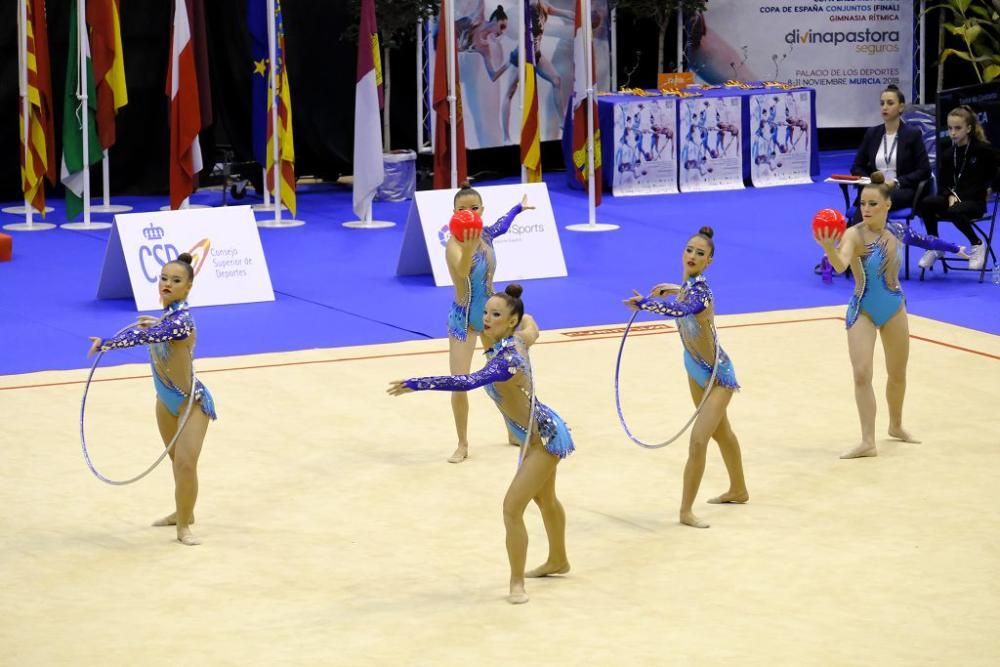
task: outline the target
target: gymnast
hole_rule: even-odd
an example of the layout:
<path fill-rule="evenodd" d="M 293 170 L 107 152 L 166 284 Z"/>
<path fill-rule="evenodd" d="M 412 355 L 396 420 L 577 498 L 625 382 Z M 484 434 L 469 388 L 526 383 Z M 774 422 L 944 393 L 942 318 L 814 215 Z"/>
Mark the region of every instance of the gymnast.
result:
<path fill-rule="evenodd" d="M 481 332 L 483 327 L 483 312 L 486 301 L 493 293 L 492 279 L 496 268 L 496 260 L 493 245 L 494 239 L 506 233 L 515 217 L 523 211 L 532 209 L 525 194 L 521 202 L 495 223 L 479 232 L 468 233 L 464 240 L 452 237 L 448 240 L 445 251 L 447 264 L 454 287 L 455 294 L 448 318 L 449 356 L 450 372 L 454 374 L 466 374 L 470 371 L 476 343 L 475 334 Z M 463 393 L 454 393 L 451 402 L 459 444 L 448 461 L 452 463 L 460 463 L 468 457 L 467 423 L 468 419 L 468 397 Z M 454 211 L 469 210 L 482 217 L 485 211 L 481 195 L 465 182 L 454 197 Z"/>
<path fill-rule="evenodd" d="M 555 491 L 557 463 L 575 450 L 568 427 L 554 411 L 534 398 L 534 381 L 527 355 L 527 348 L 537 337 L 537 325 L 524 311 L 521 285 L 510 284 L 504 292 L 493 295 L 486 303 L 481 335 L 488 362 L 485 367 L 474 373 L 449 376 L 415 378 L 391 383 L 388 394 L 396 396 L 413 391 L 434 390 L 461 393 L 483 386 L 495 402 L 511 431 L 523 442 L 530 435 L 523 458 L 503 500 L 503 513 L 510 570 L 509 603 L 516 604 L 528 602 L 523 579 L 568 573 L 570 567 L 565 546 L 565 513 Z M 548 558 L 542 565 L 525 573 L 528 539 L 523 514 L 530 500 L 535 501 L 541 512 L 549 546 Z"/>
<path fill-rule="evenodd" d="M 860 444 L 841 455 L 842 459 L 877 456 L 875 441 L 876 401 L 872 384 L 874 347 L 877 334 L 881 333 L 887 371 L 886 396 L 889 408 L 889 436 L 905 442 L 918 442 L 902 425 L 909 343 L 908 322 L 904 297 L 898 278 L 903 244 L 914 245 L 930 250 L 945 250 L 966 257 L 965 249 L 933 237 L 924 237 L 912 231 L 908 225 L 886 219 L 892 203 L 892 189 L 881 172 L 871 174 L 871 183 L 862 189 L 859 202 L 863 224 L 852 226 L 842 233 L 828 228 L 820 229 L 816 238 L 834 269 L 841 273 L 850 265 L 856 284 L 854 294 L 848 306 L 846 321 L 849 353 L 853 369 L 855 397 L 861 426 L 862 440 Z"/>
<path fill-rule="evenodd" d="M 711 437 L 718 443 L 729 477 L 729 490 L 707 502 L 715 504 L 748 502 L 749 494 L 745 482 L 739 443 L 727 417 L 727 407 L 734 393 L 739 387 L 731 360 L 718 343 L 714 325 L 714 297 L 703 274 L 712 261 L 714 254 L 714 233 L 711 227 L 703 227 L 687 241 L 682 258 L 684 281 L 682 285 L 663 283 L 653 287 L 648 298 L 637 293 L 623 302 L 631 309 L 648 311 L 676 319 L 684 350 L 684 360 L 690 392 L 695 405 L 700 405 L 705 391 L 711 391 L 692 428 L 687 462 L 685 467 L 681 506 L 679 516 L 681 524 L 699 528 L 708 528 L 709 524 L 698 518 L 692 508 L 704 473 L 708 441 Z M 716 349 L 719 354 L 718 369 L 713 386 L 708 386 L 716 360 Z M 671 295 L 675 298 L 668 300 L 662 298 Z"/>
<path fill-rule="evenodd" d="M 164 314 L 160 318 L 142 316 L 136 326 L 110 339 L 92 337 L 88 357 L 96 352 L 145 345 L 149 346 L 153 381 L 157 396 L 155 411 L 158 428 L 165 447 L 169 445 L 177 432 L 179 419 L 192 395 L 201 410 L 192 410 L 170 454 L 175 482 L 175 512 L 155 522 L 154 526 L 176 525 L 177 540 L 186 545 L 197 545 L 201 542 L 191 533 L 190 525 L 195 521 L 193 512 L 198 492 L 197 463 L 210 420 L 216 419 L 215 405 L 209 389 L 196 379 L 193 390 L 191 386 L 195 327 L 186 299 L 191 289 L 194 275 L 191 255 L 182 252 L 177 259 L 163 266 L 158 283 Z"/>

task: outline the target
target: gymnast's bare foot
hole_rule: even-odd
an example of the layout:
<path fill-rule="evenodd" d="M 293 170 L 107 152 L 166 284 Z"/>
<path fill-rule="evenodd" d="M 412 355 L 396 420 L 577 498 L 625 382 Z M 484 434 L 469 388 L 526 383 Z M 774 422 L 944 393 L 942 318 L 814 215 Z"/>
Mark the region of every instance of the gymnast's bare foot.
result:
<path fill-rule="evenodd" d="M 523 582 L 517 584 L 511 583 L 510 592 L 506 600 L 511 604 L 522 604 L 527 603 L 529 599 L 525 591 Z"/>
<path fill-rule="evenodd" d="M 181 543 L 189 546 L 200 545 L 201 541 L 192 534 L 189 527 L 186 526 L 177 528 L 177 540 Z"/>
<path fill-rule="evenodd" d="M 560 575 L 567 574 L 570 570 L 570 564 L 566 561 L 554 564 L 547 561 L 541 565 L 526 573 L 524 577 L 531 578 L 536 578 L 545 577 L 551 575 Z"/>
<path fill-rule="evenodd" d="M 901 427 L 890 427 L 888 433 L 890 437 L 909 443 L 914 443 L 918 444 L 922 441 L 916 439 Z"/>
<path fill-rule="evenodd" d="M 682 511 L 679 517 L 680 523 L 686 525 L 697 528 L 709 528 L 710 524 L 698 518 L 691 511 L 685 512 Z"/>
<path fill-rule="evenodd" d="M 841 459 L 849 459 L 867 457 L 875 457 L 878 453 L 874 443 L 867 443 L 863 442 L 853 449 L 845 453 L 840 456 Z"/>
<path fill-rule="evenodd" d="M 460 444 L 456 449 L 454 453 L 447 459 L 449 463 L 460 463 L 468 458 L 468 444 Z"/>
<path fill-rule="evenodd" d="M 744 489 L 743 491 L 728 491 L 714 498 L 709 499 L 707 502 L 711 504 L 742 504 L 748 502 L 749 498 L 748 491 Z"/>
<path fill-rule="evenodd" d="M 176 511 L 167 516 L 157 520 L 150 524 L 155 527 L 159 527 L 172 526 L 176 525 Z M 190 524 L 195 522 L 193 515 Z"/>

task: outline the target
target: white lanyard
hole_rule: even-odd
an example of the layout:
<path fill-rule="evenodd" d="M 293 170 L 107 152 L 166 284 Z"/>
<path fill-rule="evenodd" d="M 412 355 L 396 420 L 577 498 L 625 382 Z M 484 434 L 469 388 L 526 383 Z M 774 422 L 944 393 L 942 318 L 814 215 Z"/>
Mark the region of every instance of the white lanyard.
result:
<path fill-rule="evenodd" d="M 883 135 L 883 155 L 885 162 L 885 169 L 889 169 L 893 154 L 895 152 L 898 140 L 898 129 L 897 133 L 894 137 L 891 147 L 888 148 L 886 134 Z"/>

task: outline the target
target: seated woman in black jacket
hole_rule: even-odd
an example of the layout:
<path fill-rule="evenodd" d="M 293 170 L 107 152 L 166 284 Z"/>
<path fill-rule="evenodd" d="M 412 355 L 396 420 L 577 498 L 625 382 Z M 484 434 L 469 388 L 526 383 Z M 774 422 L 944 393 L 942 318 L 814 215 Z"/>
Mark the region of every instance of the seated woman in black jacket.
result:
<path fill-rule="evenodd" d="M 918 213 L 924 222 L 928 235 L 938 236 L 938 220 L 945 219 L 951 221 L 969 240 L 969 269 L 980 270 L 985 262 L 986 248 L 970 223 L 985 214 L 987 192 L 997 174 L 996 156 L 984 133 L 976 115 L 970 107 L 963 105 L 950 111 L 946 118 L 951 145 L 940 152 L 938 160 L 938 194 L 924 198 L 918 206 Z M 918 262 L 920 268 L 929 268 L 945 253 L 928 249 Z"/>
<path fill-rule="evenodd" d="M 891 188 L 891 210 L 908 207 L 912 204 L 916 189 L 920 182 L 931 177 L 931 169 L 921 131 L 902 122 L 901 115 L 905 100 L 901 91 L 894 85 L 890 85 L 880 94 L 880 106 L 883 123 L 868 129 L 856 154 L 850 173 L 859 176 L 866 176 L 880 170 L 886 177 L 886 182 Z M 860 209 L 855 200 L 855 212 L 850 223 L 855 224 L 861 220 Z"/>

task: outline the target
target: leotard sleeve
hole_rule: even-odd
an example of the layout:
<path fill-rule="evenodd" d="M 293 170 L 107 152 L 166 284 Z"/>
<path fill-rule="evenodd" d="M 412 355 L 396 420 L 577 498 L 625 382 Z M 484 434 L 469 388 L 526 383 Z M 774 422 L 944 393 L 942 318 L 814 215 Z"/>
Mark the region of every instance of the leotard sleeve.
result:
<path fill-rule="evenodd" d="M 508 213 L 491 225 L 484 228 L 484 235 L 490 238 L 495 238 L 504 234 L 508 231 L 515 217 L 523 210 L 520 203 L 512 208 Z"/>
<path fill-rule="evenodd" d="M 517 362 L 506 358 L 501 353 L 491 359 L 483 369 L 467 375 L 441 376 L 414 378 L 405 380 L 402 384 L 415 391 L 433 390 L 440 391 L 469 391 L 486 385 L 511 379 L 518 370 Z"/>
<path fill-rule="evenodd" d="M 637 305 L 643 310 L 673 318 L 679 318 L 699 313 L 705 310 L 712 301 L 712 295 L 710 290 L 704 282 L 699 282 L 690 287 L 682 297 L 678 299 L 663 300 L 650 298 L 642 298 Z"/>
<path fill-rule="evenodd" d="M 194 331 L 194 322 L 187 310 L 180 310 L 169 314 L 154 325 L 147 328 L 132 327 L 110 339 L 101 341 L 100 350 L 105 351 L 184 339 L 190 336 Z"/>

